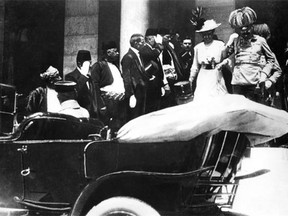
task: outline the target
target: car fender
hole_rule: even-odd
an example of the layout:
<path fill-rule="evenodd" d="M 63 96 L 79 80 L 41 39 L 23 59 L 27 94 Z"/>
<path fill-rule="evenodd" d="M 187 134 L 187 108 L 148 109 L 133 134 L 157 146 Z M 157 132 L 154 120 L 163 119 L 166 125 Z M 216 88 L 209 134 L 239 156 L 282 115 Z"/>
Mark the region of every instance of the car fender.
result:
<path fill-rule="evenodd" d="M 179 185 L 186 181 L 194 181 L 198 178 L 194 178 L 200 173 L 213 168 L 211 167 L 204 168 L 183 173 L 162 173 L 138 171 L 121 171 L 112 173 L 102 176 L 95 180 L 92 180 L 82 191 L 76 200 L 71 211 L 71 216 L 80 216 L 84 215 L 94 206 L 106 199 L 116 196 L 129 196 L 140 200 L 150 205 L 157 210 L 160 208 L 164 208 L 167 206 L 173 210 L 178 201 Z M 162 195 L 166 199 L 161 199 Z M 162 203 L 159 203 L 160 199 Z"/>

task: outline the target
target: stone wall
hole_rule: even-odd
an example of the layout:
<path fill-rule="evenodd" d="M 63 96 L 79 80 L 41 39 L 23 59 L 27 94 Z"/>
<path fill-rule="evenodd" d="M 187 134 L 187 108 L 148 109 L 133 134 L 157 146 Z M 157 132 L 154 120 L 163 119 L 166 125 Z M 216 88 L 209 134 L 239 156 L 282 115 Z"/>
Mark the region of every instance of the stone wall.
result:
<path fill-rule="evenodd" d="M 78 50 L 85 49 L 91 51 L 92 61 L 94 61 L 97 59 L 98 37 L 98 24 L 99 4 L 98 0 L 80 0 L 82 1 L 74 0 L 66 0 L 65 17 L 64 45 L 64 61 L 63 74 L 65 75 L 70 72 L 76 68 L 76 58 Z"/>
<path fill-rule="evenodd" d="M 237 0 L 223 0 L 219 1 L 211 0 L 196 0 L 196 6 L 200 6 L 203 7 L 203 17 L 206 19 L 214 19 L 217 23 L 221 23 L 221 27 L 220 25 L 215 31 L 215 33 L 218 37 L 220 39 L 226 42 L 228 41 L 230 34 L 234 32 L 232 28 L 230 26 L 228 22 L 229 14 L 230 16 L 231 11 L 235 10 L 235 1 Z M 202 41 L 201 35 L 197 34 L 195 36 L 195 42 L 196 44 Z"/>

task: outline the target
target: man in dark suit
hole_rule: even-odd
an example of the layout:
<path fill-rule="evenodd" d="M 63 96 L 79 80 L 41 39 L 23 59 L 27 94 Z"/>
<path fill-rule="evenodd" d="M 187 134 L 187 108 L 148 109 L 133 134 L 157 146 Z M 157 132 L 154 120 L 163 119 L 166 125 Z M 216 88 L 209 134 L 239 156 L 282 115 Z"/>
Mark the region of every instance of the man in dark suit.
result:
<path fill-rule="evenodd" d="M 65 80 L 70 81 L 76 82 L 77 84 L 76 89 L 78 96 L 77 95 L 77 100 L 80 106 L 88 110 L 90 114 L 90 117 L 98 117 L 97 102 L 95 98 L 95 92 L 94 88 L 92 84 L 89 80 L 90 80 L 90 74 L 89 74 L 91 63 L 91 56 L 90 51 L 86 50 L 79 50 L 77 54 L 76 61 L 77 66 L 75 70 L 69 73 L 65 76 Z"/>
<path fill-rule="evenodd" d="M 162 36 L 162 44 L 164 45 L 164 49 L 160 57 L 164 73 L 164 75 L 166 78 L 168 82 L 171 92 L 168 96 L 168 93 L 167 96 L 163 97 L 162 104 L 162 108 L 164 108 L 177 105 L 176 101 L 176 97 L 174 89 L 174 84 L 183 79 L 183 68 L 179 60 L 179 58 L 175 50 L 174 51 L 174 46 L 171 42 L 171 33 L 168 29 L 162 28 L 160 28 L 158 34 Z"/>
<path fill-rule="evenodd" d="M 101 60 L 97 61 L 92 67 L 91 72 L 91 76 L 92 80 L 95 85 L 97 94 L 99 95 L 99 100 L 103 101 L 106 107 L 106 113 L 100 118 L 106 124 L 107 124 L 115 131 L 121 127 L 124 123 L 123 108 L 123 102 L 125 91 L 122 75 L 119 69 L 119 54 L 118 50 L 117 45 L 114 41 L 110 41 L 102 44 L 102 48 L 103 54 Z"/>
<path fill-rule="evenodd" d="M 163 44 L 156 43 L 155 38 L 157 34 L 157 29 L 147 29 L 145 36 L 145 43 L 144 47 L 140 51 L 140 56 L 143 62 L 144 67 L 146 72 L 153 77 L 148 82 L 147 88 L 146 105 L 146 113 L 152 112 L 160 109 L 161 101 L 161 96 L 164 96 L 165 93 L 163 80 L 164 76 L 162 66 L 159 57 L 160 54 L 164 48 Z"/>
<path fill-rule="evenodd" d="M 166 71 L 164 70 L 174 70 L 175 77 L 173 78 L 168 76 L 168 79 L 171 80 L 177 80 L 182 78 L 183 74 L 183 69 L 181 64 L 179 60 L 178 54 L 176 52 L 174 48 L 174 46 L 171 42 L 171 33 L 168 29 L 163 28 L 159 29 L 159 35 L 163 36 L 162 43 L 164 45 L 164 49 L 162 55 L 162 61 L 164 72 Z"/>
<path fill-rule="evenodd" d="M 133 34 L 130 39 L 130 47 L 127 53 L 123 57 L 121 61 L 122 70 L 125 89 L 125 99 L 127 111 L 127 121 L 128 121 L 141 115 L 145 114 L 146 110 L 146 98 L 147 82 L 153 77 L 146 73 L 140 58 L 139 51 L 144 45 L 145 41 L 144 40 L 144 36 L 140 34 Z"/>
<path fill-rule="evenodd" d="M 194 49 L 193 51 L 192 41 L 191 37 L 187 36 L 182 39 L 181 48 L 180 52 L 179 53 L 179 58 L 183 68 L 183 80 L 188 81 L 189 81 L 190 74 L 190 70 L 193 62 L 193 58 L 194 54 L 193 55 Z"/>

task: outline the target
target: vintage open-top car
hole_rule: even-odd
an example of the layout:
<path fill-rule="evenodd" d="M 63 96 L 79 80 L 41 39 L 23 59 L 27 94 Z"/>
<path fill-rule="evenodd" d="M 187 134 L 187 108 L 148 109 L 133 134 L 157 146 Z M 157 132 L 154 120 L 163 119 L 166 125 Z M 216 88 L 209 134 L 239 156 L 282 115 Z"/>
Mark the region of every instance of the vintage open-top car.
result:
<path fill-rule="evenodd" d="M 26 117 L 19 123 L 17 121 L 15 99 L 16 89 L 7 85 L 1 85 L 15 93 L 7 95 L 8 90 L 1 92 L 1 116 L 2 126 L 5 130 L 0 137 L 0 212 L 9 215 L 71 215 L 75 216 L 90 215 L 196 215 L 224 215 L 220 208 L 232 206 L 240 178 L 258 176 L 269 170 L 261 170 L 246 176 L 236 176 L 239 166 L 247 148 L 285 135 L 288 131 L 288 114 L 284 111 L 274 109 L 248 100 L 241 96 L 229 95 L 204 101 L 192 102 L 144 115 L 125 124 L 118 132 L 117 136 L 109 140 L 109 128 L 96 119 L 79 119 L 68 115 L 53 113 L 36 113 Z M 3 127 L 3 123 L 11 127 L 10 133 Z"/>

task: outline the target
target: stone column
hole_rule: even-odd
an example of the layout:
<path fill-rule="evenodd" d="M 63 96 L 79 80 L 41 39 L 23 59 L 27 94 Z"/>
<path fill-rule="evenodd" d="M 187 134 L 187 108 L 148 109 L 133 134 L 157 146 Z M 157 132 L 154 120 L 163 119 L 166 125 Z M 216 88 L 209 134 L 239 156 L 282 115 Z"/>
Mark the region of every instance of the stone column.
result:
<path fill-rule="evenodd" d="M 195 0 L 196 6 L 201 7 L 199 6 L 203 7 L 204 11 L 203 18 L 208 19 L 214 19 L 217 23 L 221 23 L 221 27 L 220 25 L 215 31 L 215 33 L 218 37 L 220 39 L 226 42 L 228 41 L 230 34 L 234 32 L 232 28 L 230 26 L 228 22 L 228 19 L 230 14 L 234 9 L 235 11 L 235 1 L 237 0 L 223 0 L 219 1 L 211 0 Z M 196 33 L 195 36 L 195 44 L 196 44 L 202 41 L 201 35 Z"/>
<path fill-rule="evenodd" d="M 92 64 L 97 60 L 98 34 L 98 24 L 99 4 L 99 0 L 66 0 L 65 13 L 65 21 L 64 44 L 64 55 L 63 76 L 70 72 L 76 68 L 76 57 L 78 50 L 83 49 L 90 50 L 92 57 Z"/>
<path fill-rule="evenodd" d="M 121 0 L 121 14 L 120 35 L 120 59 L 123 59 L 122 58 L 128 50 L 130 46 L 130 43 L 129 43 L 131 35 L 135 33 L 139 33 L 144 35 L 147 28 L 149 19 L 148 18 L 149 8 L 148 8 L 150 0 Z"/>

